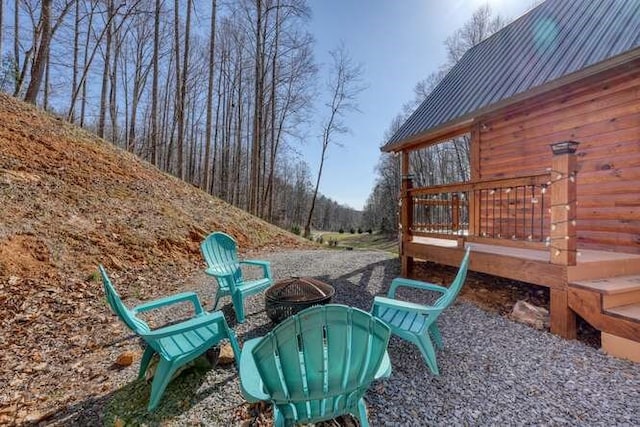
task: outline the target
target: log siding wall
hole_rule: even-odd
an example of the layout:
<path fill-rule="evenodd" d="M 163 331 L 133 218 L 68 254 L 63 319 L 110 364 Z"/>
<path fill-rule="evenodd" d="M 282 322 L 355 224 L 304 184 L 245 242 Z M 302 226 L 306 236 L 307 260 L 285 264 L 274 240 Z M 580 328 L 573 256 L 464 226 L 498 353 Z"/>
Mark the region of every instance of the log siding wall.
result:
<path fill-rule="evenodd" d="M 524 102 L 478 119 L 473 143 L 477 145 L 473 156 L 480 165 L 474 165 L 474 179 L 484 180 L 542 173 L 551 165 L 550 143 L 573 139 L 581 143 L 578 149 L 578 212 L 578 248 L 601 249 L 640 254 L 640 66 L 611 70 L 607 73 Z"/>

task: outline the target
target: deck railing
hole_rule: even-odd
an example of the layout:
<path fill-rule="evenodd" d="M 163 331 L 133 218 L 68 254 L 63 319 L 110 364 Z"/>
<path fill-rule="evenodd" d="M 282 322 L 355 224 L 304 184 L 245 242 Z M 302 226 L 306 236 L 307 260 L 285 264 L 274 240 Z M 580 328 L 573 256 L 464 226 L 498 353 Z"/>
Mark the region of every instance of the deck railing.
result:
<path fill-rule="evenodd" d="M 468 235 L 469 221 L 469 215 L 468 192 L 462 191 L 456 192 L 442 192 L 435 194 L 419 195 L 413 196 L 413 223 L 411 228 L 413 235 L 443 234 L 449 236 Z"/>
<path fill-rule="evenodd" d="M 414 241 L 413 236 L 420 236 L 455 239 L 459 248 L 466 240 L 506 246 L 545 248 L 549 251 L 549 262 L 556 265 L 573 266 L 577 265 L 577 245 L 578 239 L 577 216 L 577 158 L 576 151 L 579 143 L 574 141 L 561 141 L 551 145 L 552 155 L 550 166 L 545 173 L 502 179 L 466 182 L 458 184 L 419 188 L 413 188 L 412 177 L 410 173 L 409 151 L 402 151 L 402 176 L 400 220 L 402 236 L 400 248 L 401 267 L 402 275 L 407 276 L 411 269 L 415 254 L 425 254 L 416 249 L 423 243 Z M 567 323 L 571 321 L 572 315 L 566 303 L 566 293 L 562 290 L 551 290 L 557 294 L 555 307 L 564 311 Z"/>
<path fill-rule="evenodd" d="M 462 235 L 471 238 L 484 238 L 507 239 L 516 241 L 545 242 L 549 238 L 550 222 L 549 210 L 550 204 L 550 195 L 548 191 L 551 177 L 549 173 L 514 178 L 491 180 L 430 187 L 408 189 L 405 199 L 410 205 L 412 219 L 409 229 L 412 235 L 445 238 L 457 238 Z"/>

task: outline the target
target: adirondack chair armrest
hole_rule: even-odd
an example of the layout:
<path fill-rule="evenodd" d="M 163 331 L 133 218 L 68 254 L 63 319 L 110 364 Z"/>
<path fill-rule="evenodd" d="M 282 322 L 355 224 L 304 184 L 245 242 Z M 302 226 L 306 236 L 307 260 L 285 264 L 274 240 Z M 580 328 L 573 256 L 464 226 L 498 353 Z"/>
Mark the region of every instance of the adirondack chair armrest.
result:
<path fill-rule="evenodd" d="M 444 294 L 444 293 L 448 292 L 448 288 L 438 285 L 426 282 L 421 281 L 402 278 L 397 278 L 392 281 L 387 297 L 394 298 L 396 291 L 399 287 L 409 287 L 417 289 L 439 292 Z"/>
<path fill-rule="evenodd" d="M 133 308 L 133 313 L 138 313 L 155 309 L 174 304 L 185 302 L 192 302 L 196 315 L 200 315 L 204 313 L 204 310 L 196 293 L 192 292 L 185 292 L 182 293 L 162 298 L 141 304 Z"/>
<path fill-rule="evenodd" d="M 382 307 L 405 311 L 412 311 L 427 315 L 439 314 L 444 309 L 441 307 L 433 307 L 389 298 L 378 296 L 374 298 L 372 313 L 376 315 L 379 308 Z"/>
<path fill-rule="evenodd" d="M 206 313 L 200 316 L 192 318 L 183 322 L 153 330 L 142 335 L 146 338 L 155 339 L 159 339 L 191 331 L 201 327 L 216 323 L 218 323 L 221 331 L 223 330 L 228 333 L 228 331 L 225 327 L 224 322 L 224 318 L 221 312 L 215 312 L 211 313 Z"/>
<path fill-rule="evenodd" d="M 270 262 L 266 261 L 258 260 L 244 260 L 239 262 L 242 264 L 257 266 L 262 267 L 263 269 L 264 275 L 265 277 L 270 279 L 272 278 L 270 266 Z"/>
<path fill-rule="evenodd" d="M 231 272 L 224 271 L 215 267 L 209 267 L 205 270 L 205 274 L 216 277 L 230 277 L 234 274 Z"/>
<path fill-rule="evenodd" d="M 260 342 L 262 338 L 258 337 L 245 342 L 240 357 L 239 373 L 242 393 L 247 401 L 251 403 L 264 400 L 269 400 L 270 396 L 264 392 L 263 382 L 258 372 L 252 352 L 253 348 Z"/>

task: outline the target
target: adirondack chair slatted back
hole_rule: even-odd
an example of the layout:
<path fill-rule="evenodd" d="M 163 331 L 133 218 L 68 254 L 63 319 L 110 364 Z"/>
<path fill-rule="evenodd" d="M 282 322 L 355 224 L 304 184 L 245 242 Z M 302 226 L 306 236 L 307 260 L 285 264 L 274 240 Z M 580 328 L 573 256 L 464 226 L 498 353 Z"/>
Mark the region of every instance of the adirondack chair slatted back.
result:
<path fill-rule="evenodd" d="M 255 347 L 252 353 L 266 390 L 285 418 L 301 421 L 321 417 L 331 418 L 355 407 L 371 383 L 384 356 L 391 331 L 386 325 L 371 315 L 356 308 L 338 305 L 314 306 L 280 324 Z"/>
<path fill-rule="evenodd" d="M 444 294 L 434 303 L 434 307 L 441 307 L 445 308 L 449 306 L 457 297 L 466 279 L 468 268 L 470 256 L 470 247 L 468 247 L 466 251 L 457 273 L 454 280 L 450 286 L 448 291 Z"/>
<path fill-rule="evenodd" d="M 151 330 L 146 323 L 135 316 L 124 304 L 115 289 L 103 266 L 99 266 L 100 273 L 102 277 L 103 285 L 108 303 L 114 313 L 133 331 L 141 335 L 149 332 Z"/>
<path fill-rule="evenodd" d="M 201 244 L 201 251 L 205 260 L 209 267 L 214 267 L 224 274 L 232 274 L 231 280 L 221 279 L 220 286 L 229 289 L 234 290 L 235 284 L 243 281 L 242 272 L 237 252 L 237 246 L 235 240 L 230 236 L 221 232 L 214 232 L 208 236 Z"/>

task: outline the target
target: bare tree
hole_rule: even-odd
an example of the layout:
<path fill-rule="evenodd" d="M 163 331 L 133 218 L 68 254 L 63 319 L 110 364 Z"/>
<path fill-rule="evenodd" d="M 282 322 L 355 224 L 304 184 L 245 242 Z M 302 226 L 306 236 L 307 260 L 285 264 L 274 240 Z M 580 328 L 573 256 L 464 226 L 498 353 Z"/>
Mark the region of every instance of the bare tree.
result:
<path fill-rule="evenodd" d="M 25 95 L 25 101 L 35 104 L 39 88 L 44 74 L 46 62 L 48 55 L 51 32 L 51 12 L 52 0 L 42 0 L 41 7 L 41 13 L 39 27 L 39 44 L 34 62 L 31 69 L 31 80 Z"/>
<path fill-rule="evenodd" d="M 35 52 L 33 63 L 31 65 L 31 78 L 25 94 L 25 101 L 35 104 L 45 72 L 49 58 L 50 42 L 56 30 L 62 23 L 66 14 L 70 9 L 72 2 L 70 1 L 64 5 L 54 25 L 52 27 L 52 0 L 42 0 L 39 22 L 34 32 L 33 45 L 31 50 Z M 25 65 L 29 62 L 25 60 Z"/>
<path fill-rule="evenodd" d="M 20 71 L 20 42 L 19 44 L 20 36 L 20 0 L 15 0 L 14 3 L 13 13 L 14 11 L 13 19 L 14 17 L 13 27 L 14 35 L 13 40 L 14 60 L 13 58 L 14 66 L 14 74 L 16 77 L 15 81 L 14 94 L 12 95 L 16 96 L 20 93 L 22 81 L 25 73 Z"/>
<path fill-rule="evenodd" d="M 80 28 L 81 24 L 80 7 L 80 0 L 75 0 L 74 17 L 74 26 L 73 49 L 72 81 L 71 92 L 71 101 L 69 111 L 69 121 L 74 122 L 75 120 L 75 114 L 74 110 L 75 102 L 73 95 L 75 92 L 78 85 L 79 60 L 80 42 Z"/>
<path fill-rule="evenodd" d="M 263 0 L 255 0 L 256 8 L 255 41 L 254 76 L 255 80 L 254 91 L 254 101 L 253 105 L 254 109 L 252 141 L 251 146 L 251 161 L 250 170 L 251 176 L 249 184 L 249 212 L 255 215 L 258 213 L 259 193 L 259 185 L 262 157 L 263 139 L 264 82 L 264 42 L 263 38 L 265 33 L 264 27 L 263 4 Z"/>
<path fill-rule="evenodd" d="M 208 189 L 210 185 L 210 172 L 212 125 L 213 101 L 214 74 L 215 64 L 215 46 L 216 24 L 216 15 L 217 7 L 216 0 L 212 0 L 211 5 L 210 33 L 208 75 L 206 118 L 205 141 L 205 149 L 203 171 L 203 176 L 201 186 L 202 189 Z"/>
<path fill-rule="evenodd" d="M 85 110 L 87 99 L 87 77 L 96 54 L 107 32 L 110 31 L 112 22 L 119 10 L 126 5 L 122 2 L 115 10 L 108 12 L 108 18 L 100 34 L 96 37 L 96 42 L 89 54 L 89 47 L 91 39 L 92 29 L 92 22 L 95 11 L 100 0 L 90 0 L 91 8 L 88 14 L 89 19 L 87 32 L 85 42 L 83 64 L 83 68 L 81 76 L 75 91 L 71 97 L 70 108 L 67 118 L 69 121 L 74 110 L 74 106 L 81 91 L 82 93 L 81 118 L 80 125 L 84 127 Z M 125 16 L 136 7 L 140 0 L 137 0 L 124 14 Z M 122 20 L 114 31 L 118 31 L 119 27 L 126 21 Z M 106 113 L 106 91 L 104 95 L 105 102 L 104 107 Z M 106 77 L 103 70 L 103 79 L 108 77 L 108 69 Z M 101 92 L 101 111 L 103 97 Z M 104 123 L 104 116 L 102 118 Z"/>
<path fill-rule="evenodd" d="M 115 15 L 113 0 L 107 0 L 107 17 L 105 25 L 106 32 L 105 45 L 104 62 L 102 78 L 99 115 L 98 120 L 97 133 L 99 137 L 103 138 L 105 130 L 105 122 L 107 106 L 107 101 L 111 61 L 111 57 L 113 33 L 113 26 L 112 21 Z"/>
<path fill-rule="evenodd" d="M 187 77 L 188 75 L 190 30 L 192 0 L 187 0 L 187 10 L 185 26 L 185 36 L 183 61 L 180 81 L 175 83 L 181 85 L 178 94 L 177 122 L 178 130 L 177 145 L 178 155 L 177 159 L 178 167 L 178 176 L 182 179 L 184 179 L 184 162 L 183 158 L 184 154 L 185 111 Z"/>
<path fill-rule="evenodd" d="M 4 29 L 4 0 L 0 0 L 0 61 L 2 60 L 3 52 Z"/>
<path fill-rule="evenodd" d="M 149 49 L 151 38 L 151 31 L 147 14 L 139 14 L 132 21 L 130 35 L 132 43 L 133 58 L 125 57 L 123 63 L 124 67 L 132 61 L 134 67 L 133 84 L 131 90 L 131 97 L 130 120 L 128 126 L 127 149 L 133 153 L 136 146 L 138 113 L 139 106 L 151 67 L 153 63 L 153 57 L 150 58 Z M 126 86 L 130 79 L 126 79 L 124 83 L 126 88 Z"/>
<path fill-rule="evenodd" d="M 158 161 L 157 153 L 159 141 L 158 136 L 158 97 L 159 75 L 159 56 L 160 34 L 160 30 L 161 0 L 155 0 L 154 17 L 154 33 L 153 56 L 152 62 L 153 66 L 152 91 L 151 124 L 151 160 L 152 164 L 157 165 Z"/>
<path fill-rule="evenodd" d="M 311 223 L 326 154 L 331 142 L 336 143 L 335 136 L 349 132 L 343 120 L 346 114 L 358 110 L 357 100 L 358 96 L 365 88 L 362 82 L 362 75 L 363 71 L 361 65 L 355 64 L 342 45 L 336 49 L 330 52 L 333 61 L 331 78 L 328 84 L 330 99 L 326 104 L 328 115 L 322 126 L 322 145 L 320 161 L 316 182 L 304 231 L 305 237 L 309 237 L 311 233 Z"/>
<path fill-rule="evenodd" d="M 68 105 L 67 119 L 94 129 L 113 142 L 225 200 L 281 225 L 304 225 L 313 190 L 307 166 L 303 167 L 295 144 L 305 138 L 314 96 L 315 65 L 312 46 L 313 41 L 304 24 L 310 15 L 307 0 L 242 0 L 234 2 L 179 0 L 44 0 L 50 3 L 50 61 L 44 61 L 43 88 L 32 93 L 52 106 Z M 5 49 L 13 37 L 16 68 L 6 78 L 22 98 L 29 84 L 36 84 L 36 65 L 43 34 L 40 23 L 42 0 L 9 0 L 16 8 L 15 20 L 20 26 L 5 26 Z M 312 222 L 330 227 L 352 223 L 355 216 L 317 191 Z M 53 36 L 67 5 L 71 11 L 63 26 L 62 37 Z M 198 27 L 203 25 L 210 24 L 205 33 Z"/>
<path fill-rule="evenodd" d="M 449 68 L 456 64 L 468 50 L 499 30 L 507 24 L 506 20 L 498 15 L 494 15 L 489 5 L 487 4 L 478 8 L 473 14 L 470 20 L 465 23 L 461 28 L 457 30 L 445 40 L 445 45 L 447 49 L 448 63 Z"/>

